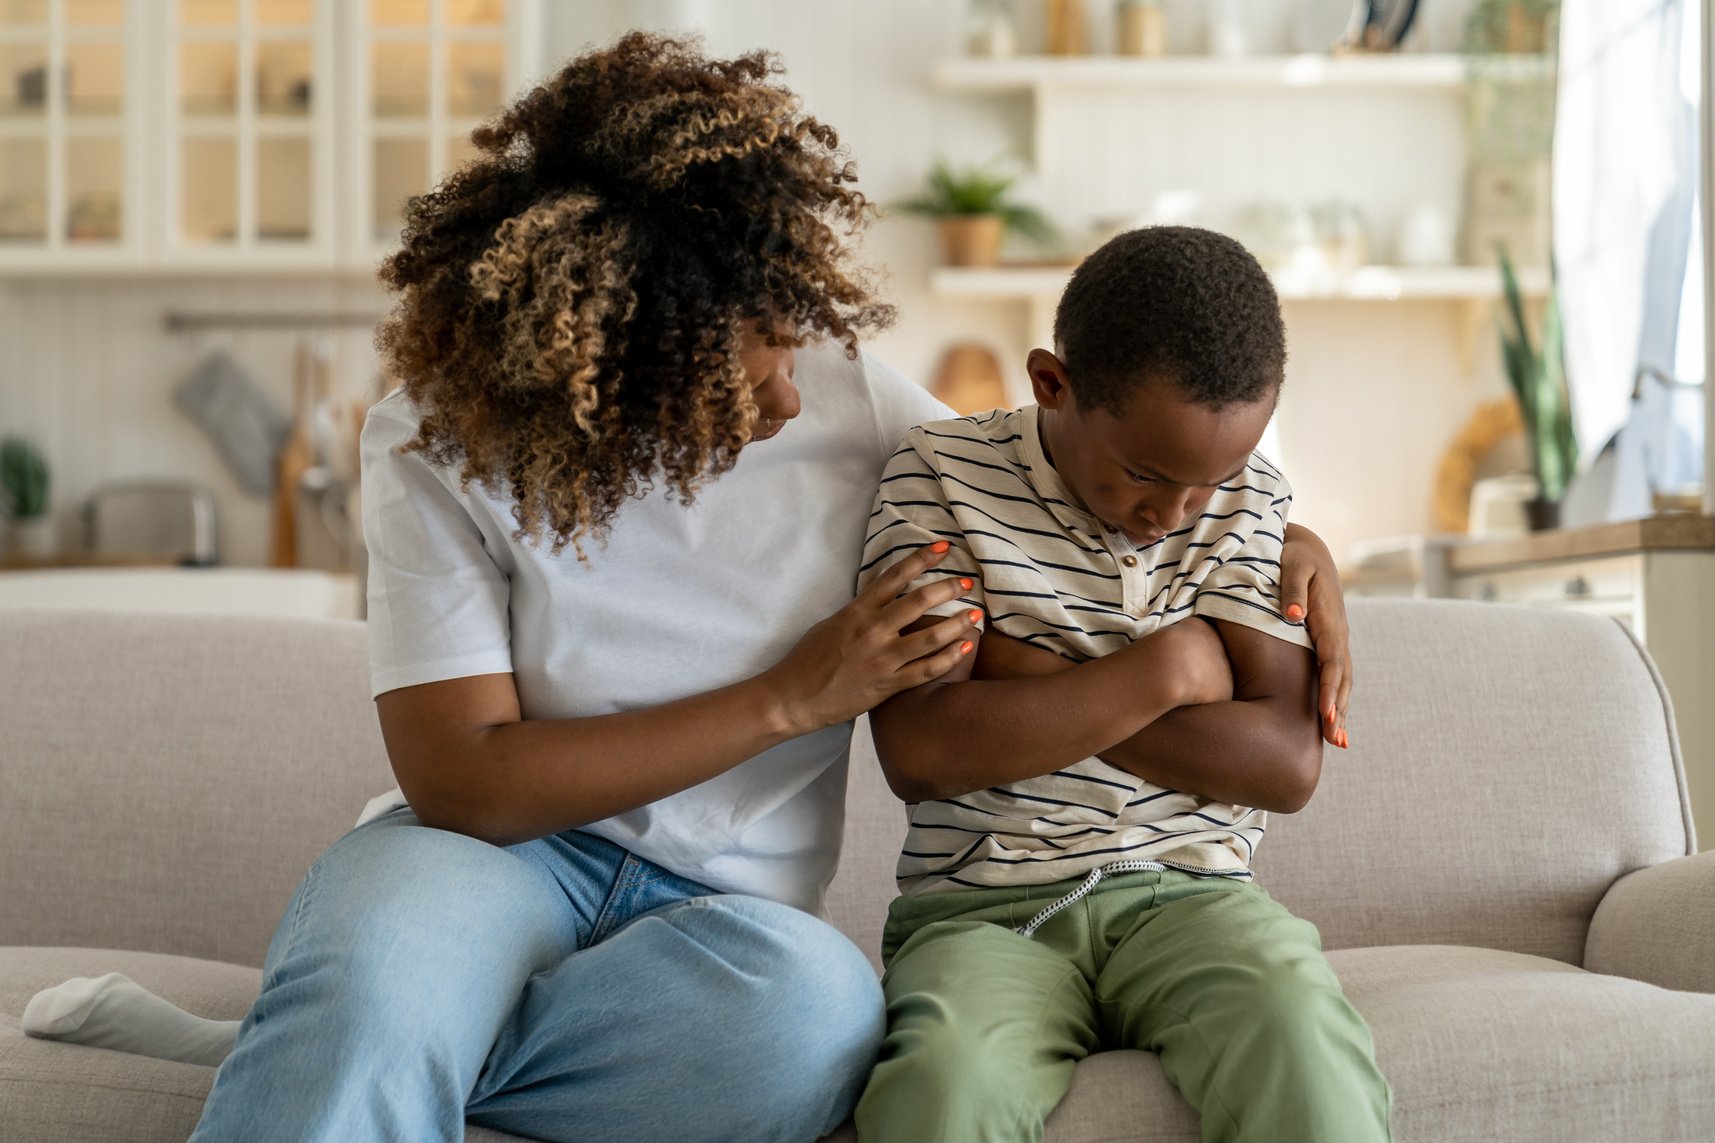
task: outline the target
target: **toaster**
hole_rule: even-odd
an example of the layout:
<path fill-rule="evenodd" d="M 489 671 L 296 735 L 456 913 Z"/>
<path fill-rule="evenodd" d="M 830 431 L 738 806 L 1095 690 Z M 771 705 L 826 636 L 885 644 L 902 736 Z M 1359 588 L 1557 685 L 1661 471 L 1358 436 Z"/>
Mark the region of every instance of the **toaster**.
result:
<path fill-rule="evenodd" d="M 212 566 L 217 560 L 216 507 L 211 491 L 192 483 L 158 480 L 108 482 L 97 487 L 83 504 L 85 543 L 92 553 L 167 556 L 182 565 Z"/>

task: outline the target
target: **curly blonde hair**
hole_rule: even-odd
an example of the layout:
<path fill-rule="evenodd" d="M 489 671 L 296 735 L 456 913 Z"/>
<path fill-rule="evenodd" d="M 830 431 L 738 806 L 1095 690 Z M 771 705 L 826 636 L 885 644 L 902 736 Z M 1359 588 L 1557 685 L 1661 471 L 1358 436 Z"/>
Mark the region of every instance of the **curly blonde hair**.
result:
<path fill-rule="evenodd" d="M 622 504 L 660 482 L 688 505 L 701 483 L 729 470 L 759 421 L 739 356 L 740 339 L 757 329 L 776 347 L 826 335 L 855 357 L 858 330 L 886 326 L 894 311 L 874 299 L 868 278 L 849 264 L 846 243 L 873 215 L 833 130 L 802 113 L 795 95 L 768 80 L 781 66 L 766 52 L 709 61 L 688 41 L 632 32 L 612 47 L 580 55 L 471 136 L 479 157 L 407 206 L 402 248 L 383 262 L 379 276 L 400 298 L 375 338 L 383 359 L 424 413 L 418 436 L 403 448 L 459 469 L 460 482 L 511 494 L 516 540 L 552 538 L 552 553 L 605 536 Z"/>

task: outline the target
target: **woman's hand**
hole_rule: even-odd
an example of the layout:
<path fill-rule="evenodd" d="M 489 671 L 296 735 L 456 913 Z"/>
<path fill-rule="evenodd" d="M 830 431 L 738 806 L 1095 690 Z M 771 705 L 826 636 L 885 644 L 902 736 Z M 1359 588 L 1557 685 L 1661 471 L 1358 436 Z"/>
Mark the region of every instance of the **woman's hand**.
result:
<path fill-rule="evenodd" d="M 1323 737 L 1329 743 L 1344 749 L 1348 746 L 1346 724 L 1353 673 L 1343 592 L 1331 553 L 1316 534 L 1296 524 L 1287 525 L 1282 557 L 1282 604 L 1288 619 L 1306 622 L 1320 666 L 1318 704 Z"/>
<path fill-rule="evenodd" d="M 943 560 L 950 544 L 944 540 L 924 547 L 894 564 L 839 611 L 812 627 L 780 662 L 763 675 L 778 697 L 782 714 L 795 736 L 850 720 L 897 693 L 941 677 L 972 649 L 973 611 L 965 611 L 920 630 L 903 632 L 932 608 L 957 599 L 972 587 L 969 580 L 951 576 L 901 596 L 907 584 Z"/>

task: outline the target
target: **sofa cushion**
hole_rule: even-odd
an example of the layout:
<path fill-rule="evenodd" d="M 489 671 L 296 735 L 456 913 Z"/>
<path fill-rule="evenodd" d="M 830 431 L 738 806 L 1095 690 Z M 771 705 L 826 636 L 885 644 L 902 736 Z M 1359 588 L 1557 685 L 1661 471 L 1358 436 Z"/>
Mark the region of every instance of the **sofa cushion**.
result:
<path fill-rule="evenodd" d="M 195 1014 L 217 1019 L 241 1019 L 261 986 L 259 969 L 145 952 L 34 947 L 0 947 L 0 1119 L 6 1137 L 22 1140 L 77 1140 L 92 1143 L 148 1143 L 185 1140 L 194 1127 L 215 1073 L 212 1068 L 28 1038 L 21 1032 L 20 1017 L 33 994 L 71 977 L 120 972 Z"/>
<path fill-rule="evenodd" d="M 76 1140 L 80 1143 L 182 1143 L 194 1129 L 215 1073 L 213 1068 L 28 1038 L 21 1032 L 20 1017 L 31 995 L 72 977 L 120 972 L 193 1013 L 213 1019 L 234 1020 L 244 1017 L 260 988 L 261 972 L 255 968 L 161 954 L 91 949 L 0 947 L 0 1139 L 26 1141 Z M 473 1126 L 467 1137 L 475 1143 L 513 1143 L 518 1137 Z"/>
<path fill-rule="evenodd" d="M 1373 1027 L 1381 1066 L 1394 1086 L 1396 1139 L 1503 1138 L 1510 1140 L 1706 1140 L 1715 1116 L 1715 1079 L 1706 1062 L 1715 1056 L 1715 996 L 1672 992 L 1526 955 L 1466 947 L 1404 946 L 1336 951 L 1329 957 L 1347 993 Z M 240 1019 L 260 986 L 257 969 L 155 954 L 79 949 L 0 948 L 0 1118 L 11 1138 L 175 1143 L 189 1135 L 212 1080 L 213 1069 L 23 1038 L 18 1014 L 34 991 L 68 978 L 119 971 L 198 1014 L 221 1019 Z M 1166 1081 L 1157 1058 L 1143 1052 L 1106 1052 L 1081 1062 L 1067 1098 L 1049 1120 L 1048 1143 L 1199 1139 L 1196 1117 Z M 498 1143 L 514 1137 L 473 1127 L 468 1139 Z M 849 1125 L 833 1139 L 856 1140 Z"/>
<path fill-rule="evenodd" d="M 1550 959 L 1486 949 L 1446 946 L 1398 946 L 1335 951 L 1329 957 L 1347 994 L 1371 1025 L 1379 1062 L 1394 1089 L 1395 1140 L 1505 1139 L 1512 1143 L 1587 1140 L 1708 1141 L 1715 1114 L 1715 996 L 1668 991 L 1621 978 L 1595 975 Z M 1079 1063 L 1067 1098 L 1049 1118 L 1045 1143 L 1112 1143 L 1123 1140 L 1198 1142 L 1197 1119 L 1148 1052 L 1102 1052 Z M 850 1125 L 831 1138 L 842 1143 L 855 1143 Z"/>

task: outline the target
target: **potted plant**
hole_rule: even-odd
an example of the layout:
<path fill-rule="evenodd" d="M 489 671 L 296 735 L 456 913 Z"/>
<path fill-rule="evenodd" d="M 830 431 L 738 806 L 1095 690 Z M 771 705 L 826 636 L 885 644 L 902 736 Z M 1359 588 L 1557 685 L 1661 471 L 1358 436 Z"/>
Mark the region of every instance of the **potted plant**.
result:
<path fill-rule="evenodd" d="M 1470 54 L 1554 54 L 1560 0 L 1478 0 L 1467 12 L 1465 26 L 1465 51 Z"/>
<path fill-rule="evenodd" d="M 29 440 L 16 436 L 9 436 L 0 442 L 0 514 L 6 518 L 8 547 L 16 552 L 36 556 L 52 556 L 54 548 L 53 522 L 47 514 L 50 483 L 49 469 L 41 454 Z"/>
<path fill-rule="evenodd" d="M 1501 335 L 1503 365 L 1521 412 L 1538 487 L 1538 497 L 1526 505 L 1532 530 L 1546 530 L 1558 526 L 1559 505 L 1575 472 L 1578 454 L 1564 374 L 1561 325 L 1555 293 L 1551 283 L 1544 313 L 1540 346 L 1532 344 L 1519 285 L 1511 260 L 1504 248 L 1499 253 L 1505 305 Z"/>
<path fill-rule="evenodd" d="M 938 159 L 928 173 L 929 192 L 899 205 L 901 211 L 935 218 L 944 264 L 963 267 L 994 266 L 999 260 L 999 251 L 1006 232 L 1013 232 L 1040 245 L 1051 245 L 1055 239 L 1054 227 L 1038 209 L 1012 201 L 1009 196 L 1018 176 L 988 166 L 957 169 Z"/>

